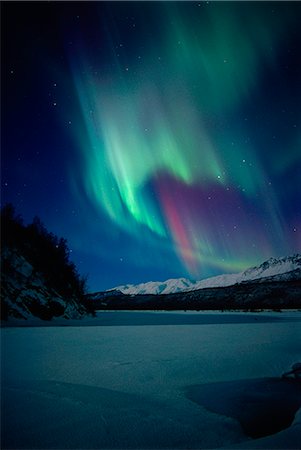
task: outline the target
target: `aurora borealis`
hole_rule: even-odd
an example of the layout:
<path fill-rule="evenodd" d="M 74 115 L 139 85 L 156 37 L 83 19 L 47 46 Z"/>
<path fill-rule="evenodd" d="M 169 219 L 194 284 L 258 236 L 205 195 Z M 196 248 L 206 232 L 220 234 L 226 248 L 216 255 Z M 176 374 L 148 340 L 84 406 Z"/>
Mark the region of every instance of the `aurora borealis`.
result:
<path fill-rule="evenodd" d="M 30 60 L 27 70 L 34 73 L 37 62 L 27 48 L 37 36 L 36 55 L 42 55 L 41 77 L 30 88 L 38 108 L 32 108 L 24 129 L 26 138 L 6 137 L 9 155 L 5 161 L 6 197 L 12 202 L 19 197 L 19 205 L 25 216 L 35 210 L 49 226 L 67 237 L 81 270 L 91 275 L 91 287 L 97 289 L 108 288 L 118 284 L 186 276 L 197 279 L 220 273 L 239 271 L 273 256 L 287 255 L 301 250 L 301 219 L 300 76 L 301 44 L 299 27 L 301 8 L 299 2 L 159 2 L 61 3 L 28 6 L 33 22 L 40 19 L 40 26 L 24 40 L 25 32 L 15 15 L 22 6 L 5 5 L 12 29 L 8 33 L 18 30 L 16 42 L 6 48 L 10 65 L 6 69 L 8 91 L 16 88 L 12 79 L 18 46 L 23 38 L 23 63 Z M 7 130 L 12 130 L 16 120 L 26 108 L 24 97 L 6 95 L 5 104 L 9 112 Z M 44 141 L 40 163 L 28 143 L 36 144 Z M 56 161 L 60 168 L 53 177 L 46 168 L 48 159 Z M 44 183 L 52 187 L 43 198 L 33 192 Z M 18 187 L 25 180 L 33 185 L 31 196 Z M 27 163 L 16 171 L 16 157 L 20 152 Z M 46 118 L 39 131 L 33 125 L 38 115 Z M 32 177 L 33 165 L 45 174 L 42 178 Z M 50 10 L 50 25 L 43 28 L 41 24 Z M 49 101 L 41 106 L 39 101 L 48 95 Z M 64 181 L 55 185 L 55 178 Z M 47 117 L 52 125 L 47 127 Z"/>

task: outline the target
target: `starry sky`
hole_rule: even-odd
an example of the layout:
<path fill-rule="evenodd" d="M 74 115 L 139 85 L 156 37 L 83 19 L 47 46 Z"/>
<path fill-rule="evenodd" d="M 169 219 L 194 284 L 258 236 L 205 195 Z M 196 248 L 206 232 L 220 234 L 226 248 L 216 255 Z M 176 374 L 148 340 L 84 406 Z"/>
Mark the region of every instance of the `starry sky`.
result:
<path fill-rule="evenodd" d="M 121 284 L 180 277 L 199 279 L 223 273 L 238 272 L 272 257 L 284 256 L 301 251 L 301 35 L 301 3 L 295 2 L 2 2 L 2 158 L 1 181 L 2 203 L 12 202 L 28 223 L 37 214 L 50 231 L 67 238 L 72 258 L 81 274 L 88 275 L 89 290 L 102 290 Z"/>

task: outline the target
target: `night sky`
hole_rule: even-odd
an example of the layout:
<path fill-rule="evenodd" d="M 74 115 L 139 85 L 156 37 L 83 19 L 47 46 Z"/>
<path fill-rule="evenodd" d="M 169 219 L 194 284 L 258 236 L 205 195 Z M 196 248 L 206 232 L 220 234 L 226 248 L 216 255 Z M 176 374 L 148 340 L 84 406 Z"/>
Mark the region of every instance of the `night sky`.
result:
<path fill-rule="evenodd" d="M 221 273 L 237 272 L 268 259 L 301 251 L 301 2 L 107 2 L 41 2 L 2 2 L 2 158 L 1 181 L 2 203 L 12 202 L 27 224 L 37 214 L 50 231 L 67 238 L 73 260 L 81 274 L 88 274 L 90 290 L 100 290 L 123 284 L 185 276 L 196 280 Z"/>

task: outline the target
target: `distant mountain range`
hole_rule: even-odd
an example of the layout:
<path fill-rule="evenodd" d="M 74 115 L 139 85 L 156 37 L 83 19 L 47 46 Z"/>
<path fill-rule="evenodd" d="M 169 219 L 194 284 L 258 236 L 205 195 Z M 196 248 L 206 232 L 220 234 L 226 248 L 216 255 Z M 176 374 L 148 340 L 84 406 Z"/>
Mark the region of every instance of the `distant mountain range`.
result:
<path fill-rule="evenodd" d="M 234 285 L 238 283 L 250 281 L 287 274 L 283 279 L 292 276 L 295 270 L 301 270 L 301 254 L 295 254 L 295 255 L 278 258 L 271 258 L 258 266 L 252 267 L 242 272 L 233 274 L 226 274 L 217 276 L 194 282 L 186 278 L 170 279 L 163 282 L 148 282 L 135 285 L 132 284 L 122 285 L 109 290 L 107 292 L 118 291 L 128 295 L 163 294 L 167 294 L 191 291 L 200 289 L 218 287 L 222 287 Z"/>
<path fill-rule="evenodd" d="M 280 258 L 271 258 L 260 265 L 246 270 L 237 274 L 226 274 L 210 278 L 197 282 L 192 282 L 184 278 L 167 280 L 166 282 L 152 282 L 135 285 L 120 286 L 107 291 L 89 294 L 85 297 L 90 307 L 95 310 L 107 309 L 112 310 L 211 310 L 238 309 L 246 310 L 267 309 L 292 309 L 301 308 L 301 254 Z"/>

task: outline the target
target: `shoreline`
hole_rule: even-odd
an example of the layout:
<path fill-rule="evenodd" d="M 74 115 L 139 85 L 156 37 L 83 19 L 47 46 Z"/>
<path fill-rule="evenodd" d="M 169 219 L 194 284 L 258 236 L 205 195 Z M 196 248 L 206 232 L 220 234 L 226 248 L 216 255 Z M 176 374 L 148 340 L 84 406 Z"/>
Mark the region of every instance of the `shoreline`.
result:
<path fill-rule="evenodd" d="M 179 325 L 201 325 L 228 324 L 260 323 L 291 322 L 301 321 L 301 310 L 291 310 L 275 311 L 268 309 L 269 310 L 255 311 L 231 310 L 223 311 L 207 310 L 201 311 L 179 310 L 170 311 L 162 310 L 98 310 L 95 317 L 90 316 L 86 316 L 79 319 L 73 319 L 55 318 L 49 321 L 45 321 L 38 318 L 22 319 L 10 319 L 7 321 L 1 321 L 1 329 L 14 328 L 47 327 L 61 327 L 112 326 L 116 326 Z"/>

